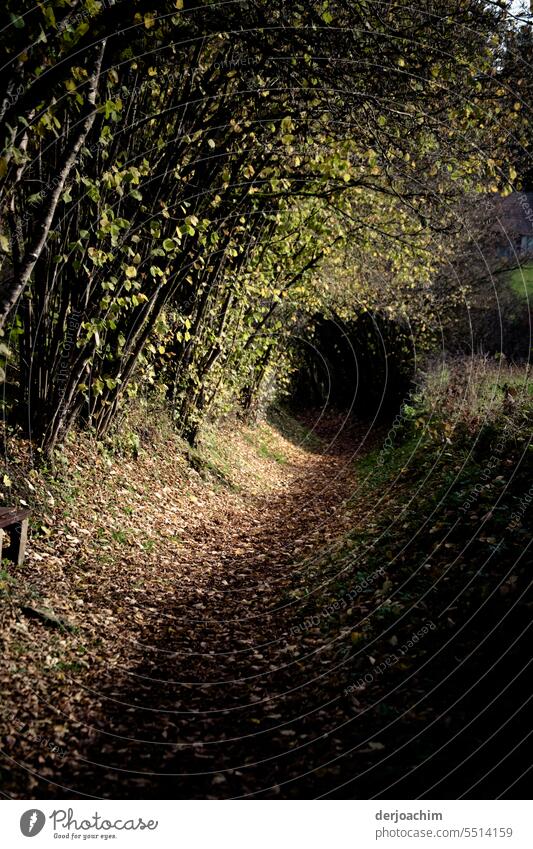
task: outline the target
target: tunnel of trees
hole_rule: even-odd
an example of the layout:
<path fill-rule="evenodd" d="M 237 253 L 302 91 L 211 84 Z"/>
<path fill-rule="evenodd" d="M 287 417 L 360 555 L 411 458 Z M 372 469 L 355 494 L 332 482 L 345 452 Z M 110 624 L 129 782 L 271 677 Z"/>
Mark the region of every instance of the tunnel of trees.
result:
<path fill-rule="evenodd" d="M 295 370 L 290 386 L 290 399 L 295 410 L 309 406 L 328 407 L 349 412 L 356 418 L 385 420 L 394 416 L 409 393 L 415 372 L 414 350 L 408 327 L 379 315 L 364 313 L 352 322 L 316 317 L 312 335 L 294 346 Z"/>
<path fill-rule="evenodd" d="M 509 0 L 4 0 L 0 44 L 0 438 L 4 458 L 0 513 L 9 541 L 0 570 L 0 780 L 3 794 L 138 799 L 352 796 L 434 798 L 519 792 L 531 777 L 527 751 L 531 650 L 524 647 L 531 623 L 531 329 L 533 201 L 523 194 L 532 182 L 533 17 L 517 16 Z M 529 225 L 516 233 L 505 221 L 505 202 L 515 199 Z"/>
<path fill-rule="evenodd" d="M 517 97 L 531 85 L 521 68 L 530 51 L 529 37 L 511 26 L 503 5 L 453 0 L 442 15 L 439 4 L 409 7 L 387 1 L 382 9 L 350 0 L 290 6 L 282 2 L 199 3 L 97 2 L 71 5 L 60 1 L 39 5 L 8 2 L 9 38 L 3 38 L 0 182 L 0 315 L 5 414 L 49 454 L 76 425 L 105 436 L 128 398 L 154 392 L 169 402 L 179 431 L 194 442 L 201 422 L 240 405 L 251 410 L 276 367 L 281 385 L 290 370 L 290 339 L 312 334 L 316 314 L 324 316 L 318 333 L 343 375 L 335 379 L 335 401 L 341 402 L 346 369 L 327 337 L 331 313 L 352 326 L 347 332 L 363 364 L 368 318 L 353 320 L 354 304 L 387 318 L 382 331 L 407 322 L 417 345 L 437 336 L 464 294 L 475 246 L 467 257 L 464 247 L 473 231 L 480 193 L 509 190 L 520 169 L 525 174 L 529 137 Z M 362 367 L 359 374 L 360 393 L 372 394 Z M 374 61 L 378 42 L 381 71 L 376 75 Z"/>

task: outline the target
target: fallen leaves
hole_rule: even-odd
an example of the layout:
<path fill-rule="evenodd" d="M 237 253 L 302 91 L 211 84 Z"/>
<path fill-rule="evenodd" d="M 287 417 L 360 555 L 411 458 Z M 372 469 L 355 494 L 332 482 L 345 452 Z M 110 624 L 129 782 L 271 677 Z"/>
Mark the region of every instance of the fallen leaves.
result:
<path fill-rule="evenodd" d="M 48 480 L 32 474 L 35 528 L 24 568 L 14 570 L 3 588 L 0 607 L 4 671 L 0 674 L 0 691 L 7 711 L 0 719 L 5 751 L 24 767 L 14 771 L 10 793 L 37 796 L 48 786 L 44 778 L 74 788 L 73 794 L 226 797 L 269 787 L 272 795 L 290 793 L 293 780 L 307 774 L 337 781 L 339 766 L 321 767 L 343 750 L 343 740 L 332 735 L 345 725 L 357 742 L 360 729 L 377 726 L 378 731 L 359 745 L 349 741 L 355 757 L 369 766 L 379 763 L 391 740 L 379 731 L 379 708 L 370 707 L 376 692 L 412 675 L 429 645 L 392 665 L 386 662 L 409 635 L 402 631 L 401 620 L 411 598 L 397 598 L 398 572 L 409 577 L 418 563 L 413 555 L 397 557 L 411 526 L 403 517 L 398 537 L 375 549 L 367 544 L 381 533 L 375 514 L 368 511 L 368 490 L 361 489 L 358 468 L 352 462 L 356 432 L 332 449 L 312 451 L 263 424 L 257 428 L 232 427 L 210 435 L 213 450 L 204 448 L 206 463 L 224 465 L 224 484 L 218 472 L 205 472 L 201 454 L 196 459 L 202 475 L 188 468 L 178 439 L 141 451 L 137 459 L 101 455 L 89 441 L 67 447 L 62 480 L 55 487 Z M 33 723 L 49 740 L 60 742 L 67 756 L 38 748 L 13 727 Z M 420 572 L 430 585 L 443 574 L 438 551 Z M 388 488 L 385 508 L 395 514 L 402 489 Z M 396 557 L 394 569 L 365 571 L 373 556 L 380 566 Z M 514 576 L 499 590 L 503 599 L 516 592 Z M 374 681 L 360 691 L 352 688 L 371 669 Z M 386 635 L 369 653 L 367 643 L 382 629 Z M 50 616 L 76 625 L 74 631 L 56 626 Z M 395 710 L 409 697 L 402 689 L 394 703 Z M 419 726 L 425 716 L 420 710 L 408 718 Z M 439 518 L 430 527 L 447 530 Z M 455 607 L 450 629 L 460 621 Z M 423 604 L 416 615 L 428 618 Z"/>
<path fill-rule="evenodd" d="M 229 486 L 213 485 L 213 479 L 187 467 L 179 441 L 150 453 L 141 452 L 138 460 L 101 455 L 87 439 L 65 447 L 60 481 L 51 482 L 31 469 L 31 485 L 34 531 L 26 563 L 10 590 L 10 604 L 2 606 L 3 626 L 6 689 L 12 705 L 23 703 L 29 679 L 39 698 L 29 714 L 57 737 L 57 707 L 64 718 L 61 735 L 69 737 L 71 776 L 83 775 L 83 762 L 78 762 L 76 752 L 86 752 L 92 738 L 83 728 L 116 722 L 99 714 L 109 698 L 137 702 L 124 688 L 129 682 L 179 678 L 184 697 L 172 696 L 172 703 L 200 713 L 202 692 L 194 684 L 228 680 L 220 705 L 246 703 L 269 706 L 272 698 L 262 682 L 265 674 L 276 677 L 287 656 L 285 643 L 277 638 L 268 652 L 256 649 L 272 628 L 279 629 L 285 615 L 279 608 L 279 595 L 296 587 L 303 563 L 329 540 L 335 540 L 347 521 L 337 508 L 349 494 L 354 476 L 353 466 L 334 455 L 311 454 L 265 424 L 255 429 L 235 428 L 216 434 L 216 460 L 223 463 Z M 54 776 L 54 753 L 34 753 L 40 775 Z M 192 745 L 202 742 L 197 735 L 217 738 L 217 730 L 204 724 L 185 732 Z M 158 724 L 150 734 L 172 737 L 157 711 Z M 17 750 L 32 761 L 26 740 L 17 740 Z M 293 738 L 296 732 L 286 727 L 279 739 Z M 17 648 L 16 638 L 8 634 L 25 636 L 26 644 Z M 314 648 L 320 638 L 319 630 L 308 642 Z M 243 673 L 244 688 L 235 679 Z"/>

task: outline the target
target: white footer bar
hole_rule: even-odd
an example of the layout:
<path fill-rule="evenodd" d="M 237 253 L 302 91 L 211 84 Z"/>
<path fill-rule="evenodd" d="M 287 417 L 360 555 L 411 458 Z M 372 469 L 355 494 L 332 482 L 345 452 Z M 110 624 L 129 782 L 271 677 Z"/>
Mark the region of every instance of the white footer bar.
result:
<path fill-rule="evenodd" d="M 31 801 L 3 801 L 0 806 L 0 825 L 1 845 L 7 847 L 30 846 L 35 848 L 66 845 L 133 847 L 179 847 L 185 849 L 348 849 L 366 849 L 370 847 L 436 847 L 461 846 L 509 849 L 533 849 L 532 804 L 526 801 L 432 801 L 428 803 L 412 801 L 176 801 Z"/>

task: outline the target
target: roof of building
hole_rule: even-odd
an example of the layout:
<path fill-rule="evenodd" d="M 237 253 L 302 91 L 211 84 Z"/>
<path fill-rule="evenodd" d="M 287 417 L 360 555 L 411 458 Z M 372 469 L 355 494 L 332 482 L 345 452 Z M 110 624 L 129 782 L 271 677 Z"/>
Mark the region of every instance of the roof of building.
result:
<path fill-rule="evenodd" d="M 533 192 L 515 192 L 501 199 L 501 211 L 499 215 L 502 228 L 515 236 L 533 236 Z"/>

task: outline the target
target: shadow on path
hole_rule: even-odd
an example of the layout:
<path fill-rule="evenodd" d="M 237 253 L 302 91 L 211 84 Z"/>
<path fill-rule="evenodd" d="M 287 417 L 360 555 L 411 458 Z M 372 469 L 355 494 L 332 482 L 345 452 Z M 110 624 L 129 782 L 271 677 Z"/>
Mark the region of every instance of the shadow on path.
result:
<path fill-rule="evenodd" d="M 350 622 L 359 623 L 370 610 L 363 595 L 347 610 L 341 623 L 329 614 L 339 600 L 338 569 L 343 566 L 342 586 L 351 587 L 361 579 L 356 553 L 343 542 L 346 533 L 367 533 L 364 503 L 356 498 L 346 507 L 359 485 L 352 457 L 364 441 L 365 429 L 335 437 L 338 428 L 329 419 L 320 433 L 331 442 L 320 452 L 315 445 L 292 459 L 280 472 L 276 492 L 251 496 L 206 524 L 199 523 L 188 539 L 188 570 L 157 608 L 147 596 L 142 624 L 123 622 L 131 632 L 132 648 L 129 669 L 110 673 L 101 682 L 84 723 L 79 754 L 64 761 L 52 784 L 39 791 L 39 796 L 134 798 L 312 798 L 325 794 L 345 798 L 456 798 L 464 793 L 479 798 L 521 794 L 530 762 L 525 744 L 532 686 L 526 657 L 531 601 L 523 602 L 506 617 L 505 599 L 498 593 L 475 613 L 459 640 L 449 641 L 450 630 L 461 624 L 453 612 L 439 619 L 453 587 L 439 589 L 438 604 L 418 605 L 417 617 L 435 616 L 437 623 L 411 657 L 387 664 L 386 676 L 373 675 L 367 689 L 353 686 L 373 664 L 394 656 L 396 632 L 403 640 L 415 626 L 405 622 L 404 630 L 380 635 L 381 645 L 357 653 Z"/>

